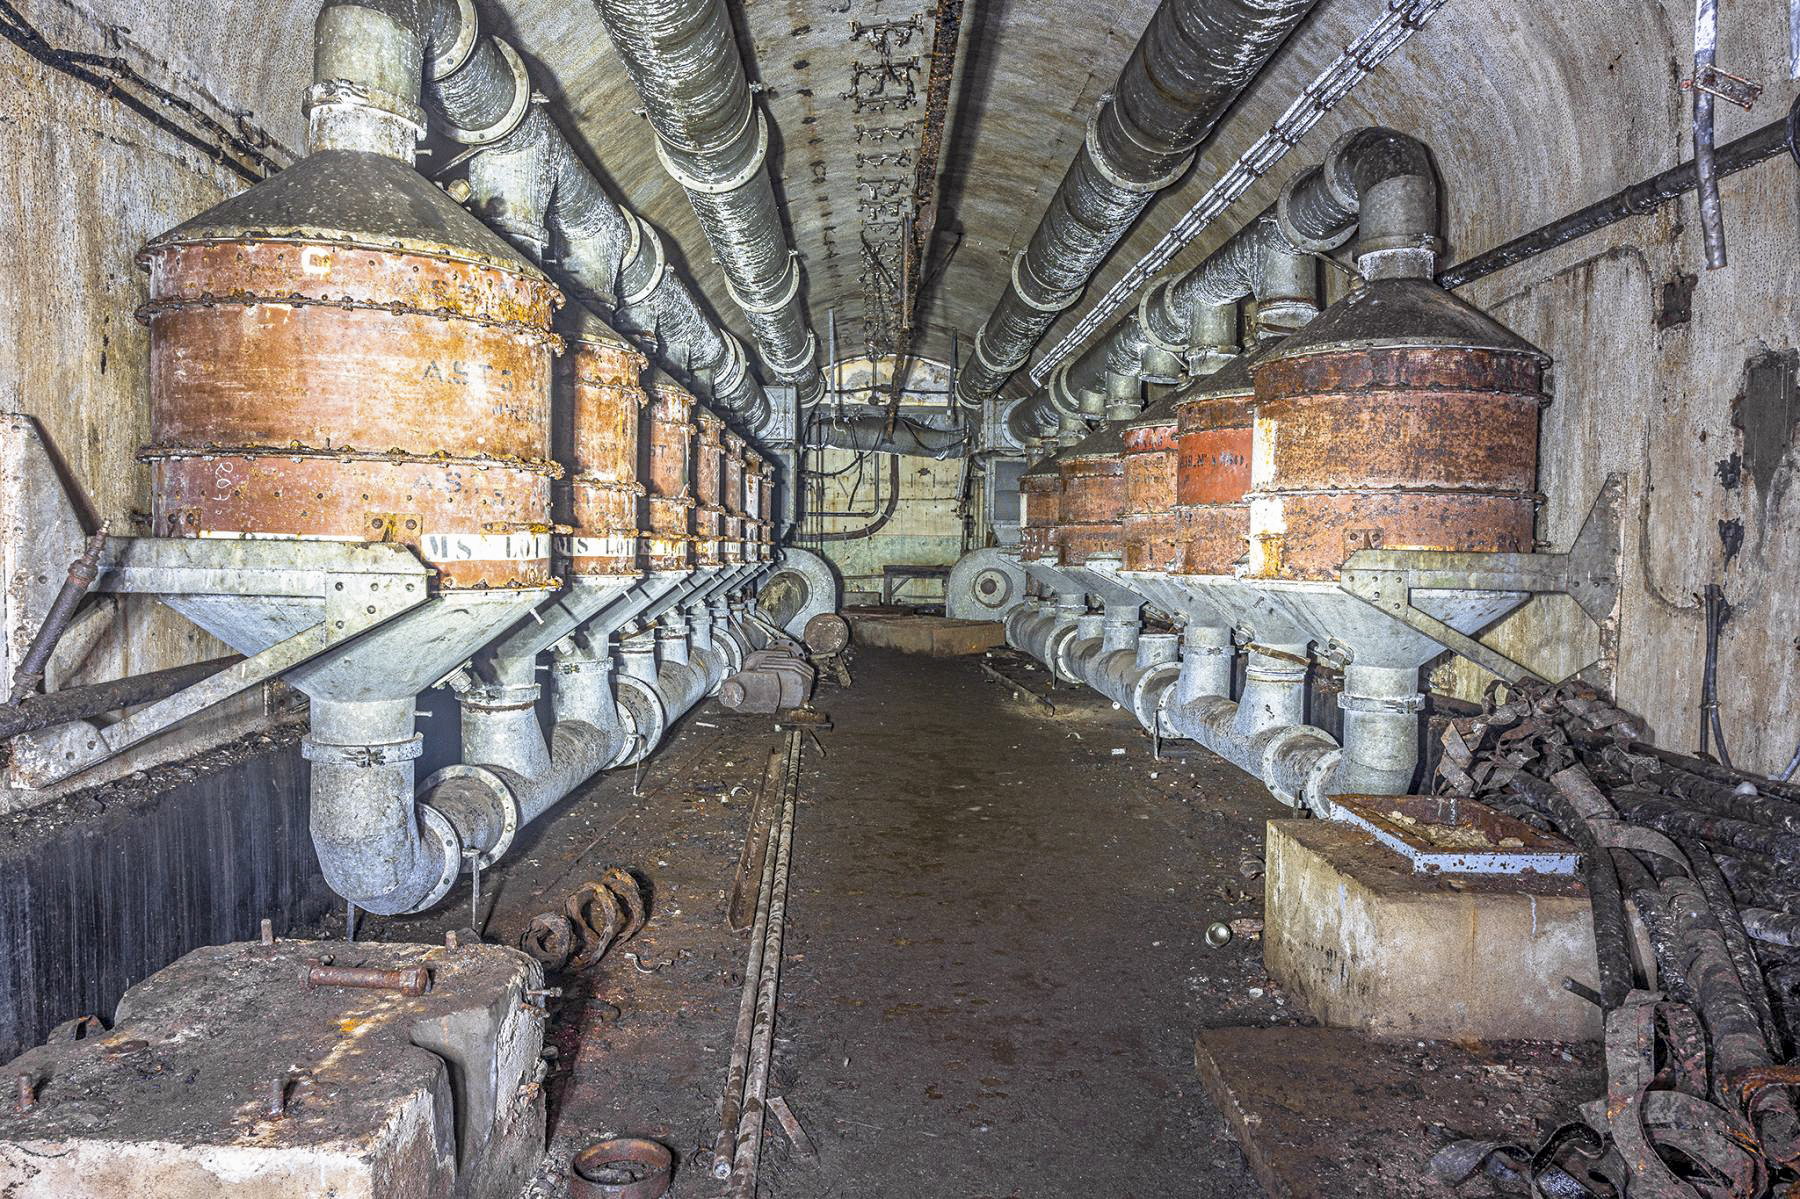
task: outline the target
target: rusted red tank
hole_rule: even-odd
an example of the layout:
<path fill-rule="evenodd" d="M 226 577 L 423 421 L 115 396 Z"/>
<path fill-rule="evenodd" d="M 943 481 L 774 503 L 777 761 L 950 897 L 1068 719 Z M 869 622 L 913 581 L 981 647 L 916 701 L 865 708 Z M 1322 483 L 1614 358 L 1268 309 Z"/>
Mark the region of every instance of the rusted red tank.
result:
<path fill-rule="evenodd" d="M 727 430 L 723 438 L 724 451 L 722 469 L 722 506 L 724 510 L 722 521 L 722 556 L 726 562 L 737 563 L 746 560 L 745 498 L 747 485 L 754 488 L 754 481 L 746 472 L 746 441 L 740 436 Z"/>
<path fill-rule="evenodd" d="M 1123 457 L 1123 428 L 1119 422 L 1107 422 L 1059 456 L 1063 485 L 1057 541 L 1059 561 L 1066 566 L 1079 566 L 1095 555 L 1121 555 L 1123 547 L 1123 521 L 1126 505 Z"/>
<path fill-rule="evenodd" d="M 1253 421 L 1253 390 L 1247 358 L 1239 358 L 1182 392 L 1176 402 L 1178 454 L 1176 489 L 1177 568 L 1182 574 L 1229 575 L 1245 553 L 1249 529 L 1248 492 Z"/>
<path fill-rule="evenodd" d="M 1046 455 L 1020 476 L 1021 516 L 1021 558 L 1026 561 L 1056 558 L 1056 531 L 1061 519 L 1062 476 L 1055 455 Z"/>
<path fill-rule="evenodd" d="M 650 532 L 646 540 L 646 558 L 652 571 L 686 571 L 693 563 L 694 500 L 691 473 L 696 426 L 693 395 L 662 371 L 652 371 L 648 380 L 650 427 L 645 475 Z"/>
<path fill-rule="evenodd" d="M 724 511 L 722 504 L 723 465 L 724 449 L 721 441 L 724 430 L 724 420 L 704 408 L 696 407 L 698 433 L 695 444 L 695 565 L 714 566 L 721 564 Z"/>
<path fill-rule="evenodd" d="M 641 380 L 648 360 L 594 321 L 569 336 L 569 348 L 558 368 L 559 419 L 566 423 L 571 533 L 566 542 L 571 573 L 579 576 L 636 574 L 639 568 L 639 542 L 645 531 L 642 500 L 645 490 L 637 478 L 640 414 L 648 399 Z"/>
<path fill-rule="evenodd" d="M 422 177 L 402 164 L 374 155 L 328 151 L 305 160 L 149 243 L 140 259 L 150 272 L 149 301 L 139 313 L 150 329 L 151 442 L 139 456 L 151 466 L 153 531 L 164 536 L 241 536 L 402 542 L 417 549 L 445 588 L 538 587 L 549 582 L 551 486 L 562 470 L 549 457 L 552 360 L 560 344 L 549 324 L 562 296 L 545 277 Z"/>
<path fill-rule="evenodd" d="M 773 559 L 773 523 L 772 519 L 774 482 L 772 464 L 758 452 L 747 447 L 745 454 L 745 560 L 767 562 Z"/>
<path fill-rule="evenodd" d="M 1139 417 L 1127 423 L 1123 433 L 1126 510 L 1123 520 L 1124 564 L 1127 570 L 1169 572 L 1177 565 L 1180 539 L 1175 510 L 1177 466 L 1177 419 L 1175 405 L 1182 392 L 1176 391 L 1164 396 L 1148 406 Z"/>
<path fill-rule="evenodd" d="M 1372 281 L 1269 354 L 1254 370 L 1257 405 L 1252 462 L 1250 575 L 1263 578 L 1334 579 L 1348 554 L 1366 548 L 1528 553 L 1533 547 L 1538 426 L 1545 356 L 1502 325 L 1425 279 Z"/>

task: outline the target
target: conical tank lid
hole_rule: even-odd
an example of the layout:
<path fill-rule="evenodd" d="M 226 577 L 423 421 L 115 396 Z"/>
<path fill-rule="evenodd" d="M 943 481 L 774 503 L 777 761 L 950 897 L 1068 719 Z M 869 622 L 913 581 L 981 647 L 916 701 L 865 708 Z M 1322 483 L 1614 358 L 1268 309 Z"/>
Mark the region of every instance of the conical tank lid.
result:
<path fill-rule="evenodd" d="M 1085 437 L 1060 455 L 1064 462 L 1122 454 L 1124 449 L 1123 440 L 1125 421 L 1107 421 L 1096 428 Z"/>
<path fill-rule="evenodd" d="M 1280 342 L 1261 362 L 1265 363 L 1312 355 L 1362 349 L 1430 347 L 1473 349 L 1529 355 L 1548 363 L 1547 355 L 1491 317 L 1431 281 L 1417 278 L 1375 280 L 1334 304 L 1305 327 Z"/>
<path fill-rule="evenodd" d="M 1058 454 L 1046 454 L 1033 464 L 1021 475 L 1021 479 L 1046 477 L 1053 478 L 1060 477 Z"/>
<path fill-rule="evenodd" d="M 266 240 L 327 241 L 464 260 L 543 280 L 542 272 L 436 186 L 406 164 L 378 154 L 331 149 L 314 154 L 150 241 L 146 253 L 170 245 L 223 241 Z"/>

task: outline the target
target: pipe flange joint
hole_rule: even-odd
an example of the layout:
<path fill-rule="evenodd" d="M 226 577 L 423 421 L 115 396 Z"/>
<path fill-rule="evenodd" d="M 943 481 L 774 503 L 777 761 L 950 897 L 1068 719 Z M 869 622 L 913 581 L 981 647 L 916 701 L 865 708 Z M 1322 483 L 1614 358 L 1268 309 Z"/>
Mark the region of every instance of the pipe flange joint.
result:
<path fill-rule="evenodd" d="M 414 101 L 396 94 L 344 79 L 318 81 L 308 87 L 302 113 L 310 122 L 315 110 L 332 107 L 369 109 L 394 119 L 412 129 L 415 141 L 423 138 L 427 123 L 427 115 L 423 107 Z"/>
<path fill-rule="evenodd" d="M 1385 697 L 1353 695 L 1347 691 L 1338 695 L 1338 707 L 1343 711 L 1379 714 L 1410 715 L 1422 712 L 1425 707 L 1425 696 L 1419 693 L 1402 696 Z"/>
<path fill-rule="evenodd" d="M 744 296 L 727 277 L 724 288 L 735 305 L 748 314 L 771 315 L 779 312 L 793 302 L 798 293 L 802 274 L 796 262 L 797 254 L 790 250 L 784 273 L 786 285 L 779 295 L 772 299 L 757 301 Z"/>
<path fill-rule="evenodd" d="M 428 79 L 433 82 L 445 79 L 466 64 L 474 50 L 480 30 L 480 22 L 473 0 L 456 0 L 457 14 L 456 36 L 427 65 Z"/>
<path fill-rule="evenodd" d="M 1306 806 L 1319 819 L 1331 818 L 1335 805 L 1330 794 L 1331 785 L 1339 770 L 1342 760 L 1342 751 L 1341 747 L 1321 755 L 1312 766 L 1303 785 L 1302 794 Z"/>
<path fill-rule="evenodd" d="M 420 733 L 399 742 L 350 745 L 343 745 L 318 741 L 309 734 L 301 739 L 301 756 L 309 762 L 334 763 L 363 768 L 368 768 L 414 761 L 423 753 L 423 737 Z"/>
<path fill-rule="evenodd" d="M 1146 291 L 1137 308 L 1137 318 L 1140 330 L 1148 343 L 1156 349 L 1178 357 L 1184 354 L 1188 347 L 1186 342 L 1177 343 L 1169 341 L 1158 335 L 1151 317 L 1151 306 L 1153 301 L 1170 287 L 1173 281 L 1165 278 Z"/>
<path fill-rule="evenodd" d="M 1100 175 L 1115 186 L 1127 192 L 1147 195 L 1159 192 L 1178 181 L 1192 168 L 1197 156 L 1197 150 L 1191 151 L 1163 176 L 1149 181 L 1137 181 L 1126 177 L 1105 160 L 1098 138 L 1098 126 L 1104 108 L 1095 111 L 1088 120 L 1084 138 L 1084 145 L 1090 160 Z M 1148 151 L 1155 152 L 1153 147 L 1141 147 Z M 1143 146 L 1133 138 L 1134 143 Z"/>
<path fill-rule="evenodd" d="M 770 372 L 779 380 L 796 384 L 819 375 L 816 367 L 817 335 L 809 330 L 805 343 L 793 359 L 789 360 L 778 359 L 770 353 L 768 347 L 761 347 L 763 359 Z M 822 398 L 822 394 L 814 399 L 814 405 Z"/>
<path fill-rule="evenodd" d="M 733 334 L 721 332 L 721 340 L 726 348 L 726 357 L 724 363 L 714 369 L 711 381 L 711 392 L 715 398 L 722 394 L 731 394 L 747 375 L 747 367 L 743 345 Z"/>
<path fill-rule="evenodd" d="M 459 143 L 476 146 L 489 145 L 511 134 L 524 119 L 531 103 L 533 94 L 529 74 L 518 52 L 504 38 L 491 38 L 514 77 L 514 94 L 508 110 L 495 122 L 484 128 L 472 130 L 447 125 L 446 133 Z"/>
<path fill-rule="evenodd" d="M 418 804 L 416 808 L 421 828 L 422 840 L 427 843 L 436 842 L 440 855 L 440 873 L 427 895 L 404 913 L 409 914 L 425 911 L 441 900 L 455 883 L 462 865 L 462 849 L 459 836 L 448 818 L 428 805 Z"/>
<path fill-rule="evenodd" d="M 1276 768 L 1279 757 L 1294 743 L 1304 741 L 1318 741 L 1328 743 L 1334 751 L 1338 748 L 1327 732 L 1312 726 L 1302 724 L 1283 727 L 1269 735 L 1263 745 L 1260 760 L 1260 775 L 1273 796 L 1289 808 L 1300 809 L 1304 802 L 1304 783 L 1300 793 L 1286 791 L 1277 784 L 1280 774 Z"/>
<path fill-rule="evenodd" d="M 710 195 L 718 195 L 739 189 L 748 183 L 763 169 L 767 156 L 769 138 L 767 120 L 759 108 L 753 115 L 757 128 L 756 147 L 746 164 L 733 174 L 721 180 L 711 181 L 699 178 L 677 162 L 674 154 L 686 152 L 669 146 L 660 134 L 655 138 L 656 153 L 664 169 L 684 190 Z M 738 134 L 734 133 L 730 140 L 735 141 Z"/>
<path fill-rule="evenodd" d="M 1069 364 L 1065 364 L 1054 372 L 1045 389 L 1051 408 L 1060 416 L 1079 420 L 1084 419 L 1081 407 L 1081 398 L 1069 385 Z"/>
<path fill-rule="evenodd" d="M 1036 311 L 1048 314 L 1060 313 L 1074 304 L 1079 298 L 1082 289 L 1078 287 L 1060 292 L 1046 285 L 1040 288 L 1052 298 L 1039 300 L 1025 285 L 1024 280 L 1028 274 L 1026 263 L 1029 251 L 1021 250 L 1015 255 L 1011 269 L 1011 279 L 1013 290 L 1024 304 Z M 1025 361 L 1023 356 L 1009 369 L 1015 369 Z M 1034 278 L 1033 283 L 1039 282 Z"/>
<path fill-rule="evenodd" d="M 978 329 L 974 339 L 973 358 L 990 373 L 1003 377 L 1010 374 L 1017 369 L 1019 363 L 1006 364 L 994 361 L 987 353 L 986 336 L 986 325 Z"/>
<path fill-rule="evenodd" d="M 1297 187 L 1323 168 L 1315 167 L 1288 180 L 1279 193 L 1276 204 L 1276 223 L 1279 233 L 1295 251 L 1303 253 L 1324 254 L 1345 244 L 1354 236 L 1358 223 L 1352 219 L 1338 235 L 1322 239 L 1309 237 L 1301 233 L 1291 218 L 1292 197 Z M 1357 210 L 1357 203 L 1354 196 L 1342 206 L 1353 212 Z M 1327 175 L 1326 184 L 1336 200 L 1337 195 Z"/>
<path fill-rule="evenodd" d="M 1143 670 L 1134 683 L 1130 697 L 1133 714 L 1147 731 L 1157 730 L 1163 714 L 1163 708 L 1168 695 L 1172 693 L 1180 671 L 1177 663 L 1167 662 L 1156 664 Z"/>
<path fill-rule="evenodd" d="M 437 770 L 425 780 L 418 792 L 421 796 L 429 795 L 442 784 L 451 780 L 467 780 L 479 784 L 490 794 L 501 817 L 501 831 L 496 843 L 477 860 L 474 856 L 468 859 L 470 871 L 477 866 L 484 869 L 502 857 L 513 841 L 519 826 L 518 807 L 511 790 L 500 776 L 492 770 L 478 765 L 456 764 Z M 436 812 L 429 805 L 421 804 L 422 809 Z"/>
<path fill-rule="evenodd" d="M 619 304 L 620 308 L 629 308 L 644 302 L 660 285 L 667 267 L 667 261 L 660 237 L 654 227 L 634 217 L 631 222 L 633 233 L 633 241 L 622 261 L 627 262 L 635 261 L 647 247 L 654 264 L 648 280 L 639 290 L 621 296 Z"/>

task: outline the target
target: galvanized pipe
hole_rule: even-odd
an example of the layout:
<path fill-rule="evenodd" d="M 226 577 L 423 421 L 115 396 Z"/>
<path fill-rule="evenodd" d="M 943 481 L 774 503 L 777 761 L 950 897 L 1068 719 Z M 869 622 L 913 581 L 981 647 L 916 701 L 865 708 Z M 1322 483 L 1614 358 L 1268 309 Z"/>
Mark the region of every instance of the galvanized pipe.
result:
<path fill-rule="evenodd" d="M 973 357 L 958 379 L 958 401 L 971 408 L 998 394 L 1051 325 L 1076 298 L 1156 194 L 1186 174 L 1194 150 L 1207 137 L 1224 111 L 1311 9 L 1316 0 L 1163 0 L 1107 98 L 1090 120 L 1085 140 L 1029 243 L 1015 261 L 1009 287 L 976 336 Z"/>
<path fill-rule="evenodd" d="M 556 266 L 579 300 L 599 310 L 673 369 L 696 382 L 711 400 L 752 436 L 766 433 L 772 416 L 768 398 L 746 366 L 741 345 L 708 317 L 690 287 L 669 267 L 656 232 L 609 196 L 533 95 L 530 74 L 516 51 L 501 39 L 481 33 L 474 5 L 467 0 L 326 0 L 315 27 L 315 81 L 308 103 L 310 149 L 357 149 L 413 162 L 413 144 L 423 130 L 422 90 L 445 120 L 450 137 L 481 150 L 469 162 L 470 205 L 534 261 L 543 264 L 553 234 L 563 247 Z"/>
<path fill-rule="evenodd" d="M 816 445 L 867 453 L 882 453 L 944 460 L 963 457 L 967 450 L 969 432 L 965 429 L 940 429 L 905 418 L 897 418 L 890 423 L 887 416 L 879 413 L 853 417 L 835 418 L 814 423 L 809 432 L 809 440 Z"/>
<path fill-rule="evenodd" d="M 1020 441 L 1049 434 L 1083 395 L 1102 392 L 1110 379 L 1125 376 L 1165 383 L 1172 359 L 1198 348 L 1197 333 L 1220 324 L 1222 310 L 1250 295 L 1258 297 L 1258 320 L 1272 331 L 1286 332 L 1307 322 L 1318 312 L 1315 255 L 1335 248 L 1359 232 L 1358 265 L 1378 276 L 1393 270 L 1428 270 L 1438 247 L 1437 181 L 1427 147 L 1416 139 L 1384 127 L 1372 126 L 1351 131 L 1335 143 L 1322 163 L 1298 175 L 1285 186 L 1279 199 L 1246 224 L 1191 270 L 1148 291 L 1136 312 L 1125 318 L 1062 371 L 1036 395 L 1014 404 L 1005 417 L 1009 433 Z"/>
<path fill-rule="evenodd" d="M 816 336 L 811 332 L 801 294 L 803 283 L 797 255 L 788 242 L 767 165 L 769 134 L 767 117 L 755 103 L 723 0 L 598 0 L 601 18 L 644 104 L 644 112 L 656 132 L 658 155 L 667 173 L 683 187 L 727 280 L 727 290 L 748 321 L 766 366 L 775 377 L 800 388 L 803 403 L 817 402 L 825 387 L 818 363 Z"/>

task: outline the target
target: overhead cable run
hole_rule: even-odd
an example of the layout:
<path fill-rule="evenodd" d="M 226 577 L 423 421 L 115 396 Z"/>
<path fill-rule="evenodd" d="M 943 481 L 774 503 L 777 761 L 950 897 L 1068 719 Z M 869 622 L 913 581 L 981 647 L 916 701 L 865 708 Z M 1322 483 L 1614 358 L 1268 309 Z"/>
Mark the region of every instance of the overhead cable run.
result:
<path fill-rule="evenodd" d="M 1389 0 L 1385 12 L 1335 58 L 1296 98 L 1268 130 L 1217 181 L 1051 350 L 1039 358 L 1030 371 L 1031 382 L 1041 387 L 1053 370 L 1147 283 L 1301 141 L 1320 119 L 1414 35 L 1446 0 Z"/>

